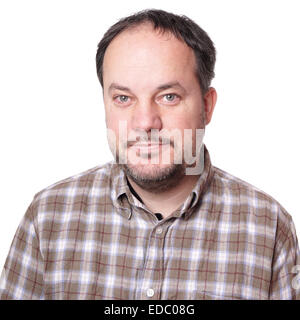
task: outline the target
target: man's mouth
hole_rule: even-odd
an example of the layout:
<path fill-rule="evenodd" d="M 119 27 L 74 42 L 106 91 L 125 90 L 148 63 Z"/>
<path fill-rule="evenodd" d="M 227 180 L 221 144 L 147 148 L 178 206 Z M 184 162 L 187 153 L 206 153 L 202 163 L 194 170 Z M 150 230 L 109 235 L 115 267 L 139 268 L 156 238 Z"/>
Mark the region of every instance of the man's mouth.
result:
<path fill-rule="evenodd" d="M 158 143 L 156 142 L 148 142 L 146 143 L 136 143 L 132 146 L 144 147 L 153 146 L 158 146 L 163 144 L 159 142 Z"/>
<path fill-rule="evenodd" d="M 134 152 L 138 152 L 140 155 L 143 154 L 150 154 L 155 155 L 159 153 L 163 153 L 169 150 L 170 150 L 171 145 L 170 143 L 154 142 L 136 142 L 135 144 L 129 145 L 129 149 Z"/>
<path fill-rule="evenodd" d="M 160 143 L 136 143 L 130 147 L 134 148 L 138 148 L 142 150 L 155 149 L 160 147 L 164 144 Z"/>

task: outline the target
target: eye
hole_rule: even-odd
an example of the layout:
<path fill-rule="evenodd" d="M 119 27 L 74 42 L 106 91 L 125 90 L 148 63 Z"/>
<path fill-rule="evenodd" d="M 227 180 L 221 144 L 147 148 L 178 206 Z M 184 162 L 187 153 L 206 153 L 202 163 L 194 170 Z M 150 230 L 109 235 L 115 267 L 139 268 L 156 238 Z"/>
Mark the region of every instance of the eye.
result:
<path fill-rule="evenodd" d="M 163 95 L 163 102 L 165 102 L 173 104 L 178 103 L 180 98 L 177 94 L 170 93 L 168 94 Z"/>
<path fill-rule="evenodd" d="M 130 98 L 128 96 L 124 95 L 119 95 L 117 96 L 116 96 L 112 99 L 118 104 L 124 104 L 128 103 Z"/>

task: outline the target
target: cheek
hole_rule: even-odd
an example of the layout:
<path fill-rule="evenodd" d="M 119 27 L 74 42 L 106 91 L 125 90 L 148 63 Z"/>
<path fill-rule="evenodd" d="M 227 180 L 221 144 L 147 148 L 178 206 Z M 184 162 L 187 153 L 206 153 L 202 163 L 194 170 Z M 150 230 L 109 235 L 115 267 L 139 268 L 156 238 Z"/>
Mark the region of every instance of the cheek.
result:
<path fill-rule="evenodd" d="M 164 118 L 164 128 L 171 130 L 177 129 L 181 134 L 181 147 L 190 150 L 190 149 L 194 150 L 196 143 L 196 136 L 196 129 L 203 129 L 203 123 L 201 119 L 201 112 L 191 112 L 190 113 L 188 109 L 185 113 L 181 112 L 180 114 L 176 115 L 169 116 Z M 178 140 L 176 144 L 180 145 Z"/>
<path fill-rule="evenodd" d="M 119 128 L 119 123 L 124 121 L 127 123 L 127 127 L 129 123 L 129 118 L 124 111 L 117 109 L 113 107 L 108 107 L 110 108 L 106 108 L 105 112 L 106 126 L 111 129 L 116 130 Z"/>
<path fill-rule="evenodd" d="M 185 129 L 190 129 L 195 128 L 197 124 L 197 118 L 196 120 L 195 116 L 189 116 L 188 112 L 184 114 L 182 113 L 178 115 L 168 116 L 164 118 L 163 123 L 164 128 L 171 129 L 178 129 L 181 131 L 183 131 Z"/>
<path fill-rule="evenodd" d="M 117 122 L 115 118 L 110 115 L 112 114 L 106 114 L 106 124 L 107 128 L 111 129 L 115 131 L 115 130 L 118 126 L 117 127 Z"/>
<path fill-rule="evenodd" d="M 117 140 L 117 145 L 118 143 L 121 138 L 121 141 L 128 139 L 130 131 L 131 131 L 131 125 L 130 116 L 124 112 L 117 110 L 118 111 L 113 111 L 106 113 L 106 125 L 107 129 L 113 131 L 115 136 Z"/>
<path fill-rule="evenodd" d="M 192 128 L 190 129 L 198 128 L 202 128 L 203 126 L 203 115 L 204 117 L 203 110 L 203 104 L 201 98 L 202 97 L 195 96 L 197 97 L 192 97 L 192 98 L 185 102 L 185 111 L 182 119 L 183 125 L 187 128 Z"/>
<path fill-rule="evenodd" d="M 179 108 L 175 108 L 167 111 L 172 111 L 164 114 L 164 126 L 171 128 L 177 128 L 182 130 L 186 129 L 190 129 L 201 128 L 203 123 L 202 116 L 202 106 L 200 100 L 193 97 L 187 99 L 183 101 Z"/>

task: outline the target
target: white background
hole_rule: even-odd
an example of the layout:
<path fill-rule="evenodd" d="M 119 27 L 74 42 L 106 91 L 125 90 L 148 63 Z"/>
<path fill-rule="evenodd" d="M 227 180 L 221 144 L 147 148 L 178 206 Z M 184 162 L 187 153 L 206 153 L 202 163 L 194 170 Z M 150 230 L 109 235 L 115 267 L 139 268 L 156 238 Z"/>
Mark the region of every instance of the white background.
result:
<path fill-rule="evenodd" d="M 239 1 L 221 0 L 173 1 L 74 1 L 9 0 L 0 2 L 0 105 L 1 169 L 0 190 L 1 200 L 0 223 L 0 267 L 2 268 L 15 232 L 35 193 L 52 183 L 111 160 L 111 155 L 107 146 L 101 88 L 96 75 L 95 58 L 97 45 L 107 28 L 122 17 L 142 9 L 157 8 L 189 16 L 208 32 L 217 49 L 216 79 L 212 82 L 218 93 L 218 100 L 212 122 L 207 128 L 205 140 L 214 165 L 258 187 L 277 199 L 292 216 L 299 236 L 300 232 L 299 173 L 298 166 L 300 158 L 298 139 L 300 135 L 299 119 L 300 101 L 299 92 L 300 58 L 300 25 L 298 1 L 287 0 L 283 1 Z"/>

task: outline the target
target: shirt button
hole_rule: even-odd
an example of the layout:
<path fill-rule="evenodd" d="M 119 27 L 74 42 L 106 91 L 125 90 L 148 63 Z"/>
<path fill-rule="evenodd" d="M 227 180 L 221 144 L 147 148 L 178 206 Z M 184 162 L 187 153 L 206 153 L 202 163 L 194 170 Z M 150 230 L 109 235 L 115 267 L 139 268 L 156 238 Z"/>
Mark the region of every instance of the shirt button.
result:
<path fill-rule="evenodd" d="M 162 229 L 163 228 L 159 227 L 156 229 L 156 234 L 161 234 L 162 233 Z"/>
<path fill-rule="evenodd" d="M 148 288 L 150 289 L 147 289 L 147 296 L 149 297 L 153 297 L 154 293 L 154 290 L 152 288 Z"/>

